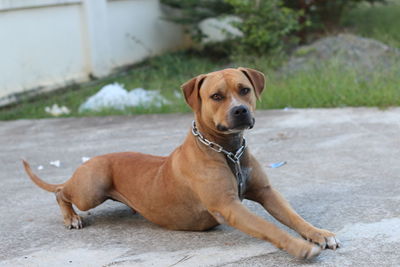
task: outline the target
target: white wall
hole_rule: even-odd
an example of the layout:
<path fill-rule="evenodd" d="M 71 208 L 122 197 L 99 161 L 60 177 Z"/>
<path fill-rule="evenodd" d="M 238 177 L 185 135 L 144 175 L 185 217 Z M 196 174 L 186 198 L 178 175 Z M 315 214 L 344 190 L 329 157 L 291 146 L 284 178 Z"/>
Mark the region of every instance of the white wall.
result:
<path fill-rule="evenodd" d="M 123 65 L 142 60 L 149 54 L 159 54 L 167 49 L 171 47 L 180 46 L 183 40 L 181 27 L 174 25 L 160 18 L 166 16 L 163 13 L 158 1 L 139 0 L 131 1 L 121 0 L 108 2 L 109 18 L 109 34 L 112 59 L 112 67 Z"/>
<path fill-rule="evenodd" d="M 89 75 L 100 77 L 110 74 L 116 68 L 138 62 L 149 56 L 159 54 L 167 50 L 176 49 L 184 45 L 184 36 L 181 27 L 172 24 L 162 19 L 165 15 L 164 9 L 157 0 L 0 0 L 0 106 L 15 100 L 16 93 L 33 90 L 40 91 L 46 91 L 75 82 L 81 82 L 89 79 Z"/>

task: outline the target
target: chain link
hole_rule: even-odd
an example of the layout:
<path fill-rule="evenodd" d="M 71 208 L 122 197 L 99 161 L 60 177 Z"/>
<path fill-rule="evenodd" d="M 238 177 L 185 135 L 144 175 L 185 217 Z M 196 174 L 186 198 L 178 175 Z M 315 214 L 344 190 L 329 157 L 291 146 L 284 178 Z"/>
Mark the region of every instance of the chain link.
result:
<path fill-rule="evenodd" d="M 241 199 L 244 191 L 243 175 L 240 163 L 240 159 L 242 156 L 247 146 L 245 138 L 243 136 L 243 143 L 241 147 L 234 153 L 226 150 L 220 145 L 205 138 L 197 129 L 195 121 L 193 121 L 192 124 L 192 134 L 202 143 L 209 147 L 216 152 L 225 154 L 229 160 L 233 162 L 235 167 L 235 175 L 237 180 L 238 186 L 238 194 Z"/>
<path fill-rule="evenodd" d="M 243 176 L 243 175 L 240 163 L 240 159 L 242 156 L 247 146 L 245 138 L 243 136 L 243 143 L 241 147 L 234 153 L 226 150 L 220 145 L 205 138 L 197 129 L 195 121 L 193 121 L 192 124 L 192 134 L 196 137 L 197 137 L 199 141 L 209 147 L 213 150 L 217 152 L 225 154 L 229 160 L 233 162 L 235 167 L 235 175 L 237 180 L 238 186 L 238 194 L 241 199 L 244 191 Z"/>
<path fill-rule="evenodd" d="M 198 130 L 195 121 L 193 121 L 192 124 L 192 134 L 198 138 L 198 140 L 215 151 L 220 153 L 224 153 L 228 158 L 230 160 L 235 164 L 239 163 L 240 159 L 244 152 L 247 145 L 246 142 L 245 138 L 243 136 L 243 143 L 241 147 L 234 153 L 226 150 L 220 145 L 205 138 Z"/>

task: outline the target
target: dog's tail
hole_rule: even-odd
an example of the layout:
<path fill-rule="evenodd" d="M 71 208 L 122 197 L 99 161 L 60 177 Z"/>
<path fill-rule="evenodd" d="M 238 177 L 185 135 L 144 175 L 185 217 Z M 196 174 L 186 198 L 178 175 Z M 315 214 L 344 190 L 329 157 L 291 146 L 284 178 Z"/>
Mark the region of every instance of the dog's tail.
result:
<path fill-rule="evenodd" d="M 58 188 L 62 187 L 63 184 L 49 184 L 40 179 L 37 175 L 33 173 L 29 164 L 29 163 L 24 160 L 22 160 L 26 172 L 30 178 L 36 185 L 45 190 L 51 192 L 56 192 Z"/>

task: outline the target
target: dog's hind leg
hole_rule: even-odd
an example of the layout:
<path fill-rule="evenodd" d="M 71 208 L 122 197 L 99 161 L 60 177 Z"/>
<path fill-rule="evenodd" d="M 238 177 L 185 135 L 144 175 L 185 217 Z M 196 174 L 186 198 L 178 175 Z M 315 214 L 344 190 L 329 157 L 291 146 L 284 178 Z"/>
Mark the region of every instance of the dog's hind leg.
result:
<path fill-rule="evenodd" d="M 60 207 L 63 216 L 65 226 L 70 229 L 73 228 L 79 229 L 83 227 L 81 219 L 75 212 L 72 206 L 73 205 L 81 211 L 86 211 L 99 205 L 109 198 L 108 193 L 113 185 L 107 170 L 100 171 L 106 164 L 99 160 L 93 160 L 82 165 L 78 168 L 70 179 L 59 188 L 56 192 L 57 201 Z"/>
<path fill-rule="evenodd" d="M 56 198 L 63 216 L 64 220 L 64 225 L 69 229 L 76 228 L 74 229 L 79 229 L 83 228 L 83 224 L 81 219 L 79 215 L 77 215 L 72 206 L 72 203 L 65 200 L 63 196 L 62 190 L 60 190 L 56 192 Z"/>

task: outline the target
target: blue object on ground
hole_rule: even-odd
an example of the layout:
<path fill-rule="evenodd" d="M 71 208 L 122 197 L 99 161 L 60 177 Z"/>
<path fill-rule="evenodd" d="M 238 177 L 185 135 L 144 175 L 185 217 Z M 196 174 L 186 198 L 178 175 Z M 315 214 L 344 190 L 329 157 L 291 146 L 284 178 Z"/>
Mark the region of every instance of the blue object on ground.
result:
<path fill-rule="evenodd" d="M 280 162 L 269 164 L 269 167 L 272 168 L 278 168 L 286 164 L 288 162 L 284 161 L 281 161 L 283 162 Z"/>

